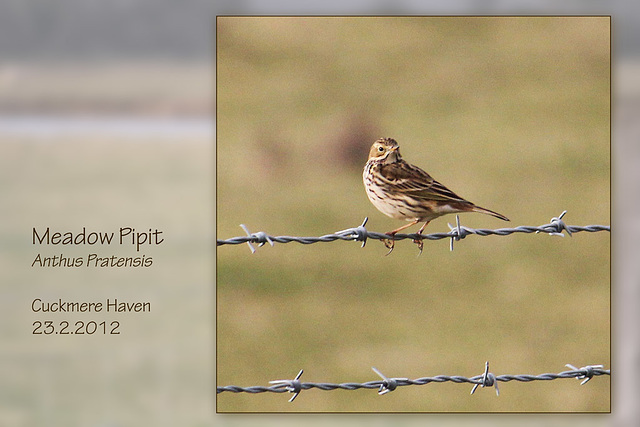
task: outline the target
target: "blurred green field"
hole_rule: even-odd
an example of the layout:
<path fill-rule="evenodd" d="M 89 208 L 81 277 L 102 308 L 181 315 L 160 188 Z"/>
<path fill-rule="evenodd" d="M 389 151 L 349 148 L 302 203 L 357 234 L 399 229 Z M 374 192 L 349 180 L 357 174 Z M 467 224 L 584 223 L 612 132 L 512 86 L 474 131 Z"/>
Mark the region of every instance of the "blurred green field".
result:
<path fill-rule="evenodd" d="M 378 136 L 396 137 L 407 160 L 423 168 L 461 196 L 511 218 L 509 225 L 486 215 L 462 214 L 461 224 L 475 228 L 544 224 L 567 209 L 567 225 L 610 224 L 610 22 L 608 18 L 222 18 L 217 19 L 217 238 L 244 235 L 239 224 L 275 235 L 316 236 L 359 225 L 368 216 L 368 230 L 386 232 L 403 224 L 378 213 L 366 198 L 360 176 L 371 144 Z M 264 246 L 252 255 L 245 244 L 217 248 L 217 385 L 267 385 L 270 380 L 292 378 L 304 368 L 303 382 L 364 382 L 378 379 L 371 365 L 390 376 L 415 378 L 442 374 L 470 376 L 481 374 L 487 359 L 495 375 L 561 372 L 571 365 L 610 364 L 610 234 L 605 232 L 561 238 L 547 235 L 514 235 L 507 237 L 467 237 L 450 253 L 447 240 L 427 241 L 421 257 L 409 241 L 398 242 L 390 257 L 381 242 L 369 241 L 364 249 L 352 242 Z M 610 378 L 600 376 L 581 388 L 576 380 L 500 383 L 500 398 L 491 390 L 479 390 L 471 397 L 470 386 L 450 383 L 403 388 L 382 397 L 371 390 L 325 392 L 316 389 L 303 392 L 292 405 L 281 394 L 221 394 L 216 397 L 218 412 L 325 411 L 339 412 L 398 411 L 606 412 L 610 410 Z M 427 232 L 447 231 L 455 216 L 433 221 Z"/>

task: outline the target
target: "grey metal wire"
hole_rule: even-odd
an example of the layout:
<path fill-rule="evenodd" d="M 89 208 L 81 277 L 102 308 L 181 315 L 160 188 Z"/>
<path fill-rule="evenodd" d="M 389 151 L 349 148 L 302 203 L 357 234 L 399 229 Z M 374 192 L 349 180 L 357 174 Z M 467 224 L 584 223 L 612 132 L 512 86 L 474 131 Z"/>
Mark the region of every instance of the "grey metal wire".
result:
<path fill-rule="evenodd" d="M 241 224 L 247 235 L 225 239 L 217 239 L 217 246 L 247 243 L 253 254 L 255 250 L 253 243 L 262 246 L 267 243 L 272 246 L 276 243 L 282 243 L 297 242 L 303 244 L 311 244 L 321 242 L 332 242 L 337 240 L 354 241 L 361 241 L 364 248 L 367 239 L 385 240 L 389 239 L 398 240 L 410 239 L 415 240 L 437 240 L 447 238 L 451 239 L 450 249 L 453 250 L 453 242 L 460 240 L 471 234 L 482 236 L 495 235 L 504 236 L 516 233 L 544 233 L 564 237 L 564 230 L 570 235 L 579 232 L 589 232 L 610 231 L 610 226 L 598 225 L 578 226 L 566 225 L 562 219 L 567 211 L 556 217 L 552 218 L 550 223 L 539 226 L 519 226 L 514 228 L 486 229 L 474 229 L 462 226 L 458 216 L 456 216 L 456 226 L 449 225 L 450 231 L 446 233 L 436 233 L 425 235 L 420 235 L 416 233 L 408 234 L 397 234 L 392 237 L 384 233 L 371 232 L 364 228 L 369 218 L 365 218 L 360 226 L 317 237 L 271 236 L 262 231 L 251 234 L 245 225 Z"/>
<path fill-rule="evenodd" d="M 419 385 L 448 382 L 474 384 L 471 394 L 479 387 L 494 387 L 499 396 L 498 382 L 518 381 L 524 382 L 553 380 L 563 378 L 572 378 L 583 379 L 581 386 L 595 376 L 610 375 L 610 370 L 604 370 L 602 365 L 590 365 L 580 368 L 567 364 L 573 370 L 556 373 L 546 373 L 538 375 L 495 375 L 489 372 L 488 361 L 483 374 L 472 377 L 441 375 L 433 377 L 423 377 L 412 380 L 408 378 L 389 378 L 376 369 L 372 368 L 382 379 L 363 383 L 331 383 L 299 382 L 303 371 L 301 369 L 294 380 L 280 380 L 270 381 L 271 386 L 258 386 L 242 387 L 233 385 L 217 387 L 217 393 L 229 392 L 238 393 L 258 393 L 269 392 L 276 393 L 291 392 L 294 396 L 288 401 L 292 402 L 302 390 L 316 388 L 327 391 L 339 389 L 347 390 L 368 389 L 379 389 L 378 394 L 382 395 L 391 392 L 400 386 Z M 505 236 L 516 233 L 544 233 L 564 237 L 564 230 L 570 235 L 577 232 L 589 232 L 610 231 L 610 226 L 598 225 L 580 226 L 566 225 L 562 219 L 567 211 L 556 217 L 552 218 L 550 223 L 539 226 L 519 226 L 514 228 L 488 229 L 474 229 L 461 226 L 458 215 L 456 218 L 456 226 L 449 225 L 450 229 L 449 233 L 435 233 L 426 235 L 410 234 L 397 234 L 392 237 L 383 233 L 371 232 L 364 228 L 369 218 L 365 218 L 360 226 L 343 230 L 335 233 L 317 237 L 272 236 L 262 232 L 250 233 L 246 226 L 241 224 L 247 235 L 217 240 L 217 246 L 247 243 L 253 254 L 255 250 L 253 243 L 262 246 L 266 243 L 270 244 L 296 242 L 303 244 L 311 244 L 321 242 L 332 242 L 337 240 L 360 241 L 364 247 L 368 239 L 384 240 L 388 239 L 399 240 L 409 239 L 416 240 L 437 240 L 447 238 L 451 239 L 451 250 L 453 250 L 453 242 L 460 240 L 471 234 L 482 236 L 495 235 Z"/>
<path fill-rule="evenodd" d="M 291 402 L 298 396 L 301 391 L 316 388 L 327 391 L 341 389 L 345 390 L 370 389 L 378 389 L 378 394 L 382 395 L 390 392 L 401 386 L 422 385 L 433 383 L 441 383 L 448 382 L 473 384 L 472 395 L 478 387 L 495 387 L 496 392 L 499 396 L 498 382 L 520 381 L 518 382 L 547 381 L 565 378 L 573 378 L 582 379 L 582 386 L 595 376 L 610 375 L 610 370 L 603 369 L 603 365 L 589 365 L 579 368 L 569 364 L 565 365 L 572 370 L 556 373 L 545 373 L 537 375 L 522 374 L 518 375 L 495 375 L 489 372 L 489 363 L 486 362 L 483 374 L 468 378 L 463 376 L 438 375 L 433 377 L 423 377 L 412 380 L 407 378 L 388 378 L 373 366 L 372 370 L 383 379 L 361 383 L 350 382 L 337 384 L 335 383 L 299 382 L 304 370 L 300 370 L 294 380 L 280 380 L 270 381 L 271 387 L 260 386 L 242 387 L 233 385 L 217 387 L 217 395 L 224 392 L 243 393 L 249 393 L 254 394 L 267 392 L 276 393 L 291 392 L 294 396 L 288 401 Z"/>

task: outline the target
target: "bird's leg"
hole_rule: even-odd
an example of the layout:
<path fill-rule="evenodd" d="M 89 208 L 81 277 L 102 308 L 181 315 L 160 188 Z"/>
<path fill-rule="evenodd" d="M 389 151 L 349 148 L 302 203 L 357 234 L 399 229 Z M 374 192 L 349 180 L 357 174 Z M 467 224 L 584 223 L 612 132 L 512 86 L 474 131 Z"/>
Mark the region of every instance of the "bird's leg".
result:
<path fill-rule="evenodd" d="M 383 242 L 388 249 L 390 249 L 388 253 L 385 255 L 389 255 L 392 252 L 394 248 L 394 244 L 395 240 L 394 241 L 393 236 L 400 231 L 401 231 L 418 223 L 419 221 L 420 220 L 416 220 L 412 222 L 390 232 L 384 233 L 392 237 L 391 239 L 387 239 L 383 240 Z"/>
<path fill-rule="evenodd" d="M 420 236 L 424 230 L 428 224 L 429 224 L 431 220 L 429 220 L 425 222 L 419 230 L 418 233 Z"/>

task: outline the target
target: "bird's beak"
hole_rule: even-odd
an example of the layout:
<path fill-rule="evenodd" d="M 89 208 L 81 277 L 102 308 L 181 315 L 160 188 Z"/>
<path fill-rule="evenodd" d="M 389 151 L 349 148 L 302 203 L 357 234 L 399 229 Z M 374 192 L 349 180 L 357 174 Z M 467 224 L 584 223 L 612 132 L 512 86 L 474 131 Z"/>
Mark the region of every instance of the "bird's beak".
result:
<path fill-rule="evenodd" d="M 393 147 L 389 150 L 392 152 L 394 152 L 398 150 L 399 148 L 399 146 L 394 146 L 396 147 Z"/>

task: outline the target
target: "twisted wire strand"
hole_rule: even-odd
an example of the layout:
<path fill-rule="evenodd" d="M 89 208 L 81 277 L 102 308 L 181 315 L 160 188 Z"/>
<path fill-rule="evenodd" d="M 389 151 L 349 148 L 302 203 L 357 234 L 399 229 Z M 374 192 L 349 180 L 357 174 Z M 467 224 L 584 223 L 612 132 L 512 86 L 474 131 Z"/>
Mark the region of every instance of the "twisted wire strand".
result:
<path fill-rule="evenodd" d="M 423 385 L 431 383 L 441 383 L 448 382 L 473 384 L 472 395 L 478 387 L 495 387 L 497 395 L 499 393 L 497 382 L 520 381 L 518 382 L 548 381 L 565 378 L 572 378 L 583 379 L 581 386 L 596 376 L 610 375 L 610 370 L 603 369 L 603 365 L 590 365 L 580 368 L 567 364 L 572 370 L 556 373 L 545 373 L 537 375 L 522 374 L 518 375 L 495 375 L 489 372 L 489 366 L 487 361 L 484 374 L 471 377 L 442 375 L 430 377 L 423 377 L 412 380 L 407 378 L 388 378 L 375 368 L 371 368 L 383 379 L 362 383 L 350 382 L 346 383 L 306 382 L 302 383 L 298 380 L 302 374 L 302 369 L 294 380 L 282 380 L 270 381 L 271 386 L 260 386 L 242 387 L 234 385 L 222 386 L 217 386 L 217 394 L 225 392 L 254 394 L 267 392 L 276 393 L 290 392 L 295 394 L 289 401 L 294 400 L 301 391 L 316 388 L 326 391 L 338 390 L 379 389 L 378 394 L 385 394 L 394 390 L 400 386 Z"/>
<path fill-rule="evenodd" d="M 610 231 L 610 226 L 600 225 L 590 225 L 584 226 L 566 225 L 562 219 L 567 211 L 564 211 L 560 216 L 552 218 L 550 223 L 538 226 L 520 226 L 512 228 L 488 229 L 475 229 L 461 226 L 458 215 L 456 218 L 456 226 L 449 225 L 450 231 L 446 233 L 437 233 L 422 235 L 416 233 L 406 234 L 399 233 L 393 236 L 382 233 L 367 231 L 365 226 L 369 218 L 365 218 L 360 226 L 343 230 L 338 232 L 317 237 L 271 236 L 262 231 L 251 234 L 244 224 L 240 225 L 248 235 L 217 240 L 217 246 L 247 243 L 253 253 L 255 249 L 252 244 L 262 246 L 267 243 L 272 246 L 276 243 L 286 243 L 295 242 L 303 244 L 311 244 L 321 242 L 332 242 L 337 240 L 354 241 L 361 241 L 364 248 L 367 239 L 384 240 L 392 239 L 397 240 L 409 239 L 414 240 L 438 240 L 447 238 L 451 239 L 451 250 L 453 250 L 453 242 L 460 240 L 469 235 L 487 236 L 492 235 L 506 236 L 516 233 L 544 233 L 564 237 L 564 230 L 570 235 L 579 232 L 591 232 Z"/>

